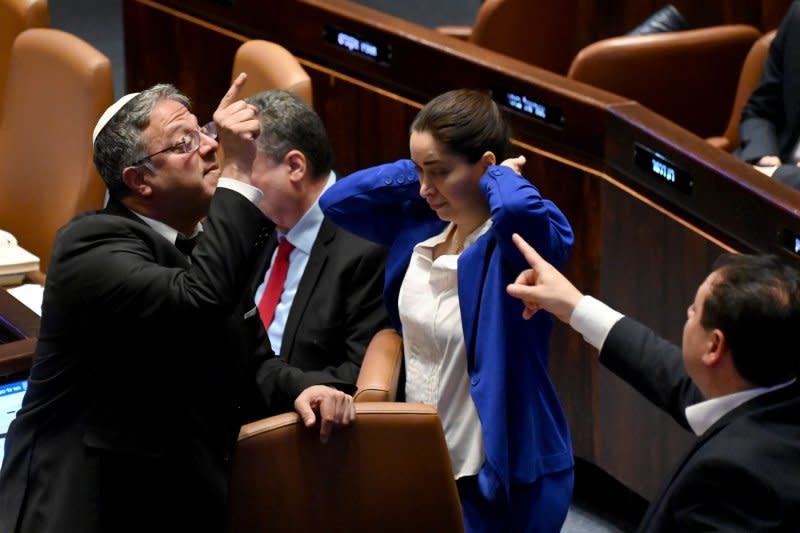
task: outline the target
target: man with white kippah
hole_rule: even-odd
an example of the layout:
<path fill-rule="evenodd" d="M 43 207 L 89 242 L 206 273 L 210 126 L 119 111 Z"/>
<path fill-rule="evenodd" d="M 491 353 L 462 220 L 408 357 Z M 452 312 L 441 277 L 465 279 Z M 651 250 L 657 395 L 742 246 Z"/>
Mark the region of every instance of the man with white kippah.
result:
<path fill-rule="evenodd" d="M 80 215 L 60 230 L 53 251 L 45 288 L 41 328 L 24 403 L 9 431 L 5 459 L 0 475 L 0 532 L 69 532 L 220 531 L 224 530 L 229 463 L 240 425 L 265 407 L 259 368 L 274 356 L 252 300 L 245 292 L 252 264 L 273 224 L 257 208 L 262 193 L 249 183 L 260 126 L 253 107 L 237 97 L 247 76 L 239 76 L 214 112 L 214 122 L 201 127 L 189 108 L 189 100 L 170 85 L 160 85 L 123 97 L 102 115 L 94 132 L 94 161 L 111 195 L 106 209 Z M 319 384 L 303 390 L 293 404 L 308 427 L 321 420 L 320 439 L 326 440 L 334 426 L 349 423 L 355 415 L 350 395 Z M 221 143 L 226 157 L 221 167 L 215 154 Z"/>
<path fill-rule="evenodd" d="M 619 313 L 594 298 L 585 296 L 518 235 L 512 237 L 530 265 L 506 291 L 524 302 L 524 319 L 541 310 L 548 311 L 577 331 L 600 352 L 600 362 L 643 394 L 648 400 L 672 416 L 676 422 L 699 437 L 651 503 L 637 531 L 644 532 L 733 532 L 800 531 L 800 385 L 796 376 L 800 369 L 796 338 L 800 325 L 800 271 L 786 260 L 773 255 L 723 255 L 700 287 L 687 311 L 681 349 L 657 335 L 647 327 Z M 630 440 L 630 436 L 620 435 L 621 440 Z"/>

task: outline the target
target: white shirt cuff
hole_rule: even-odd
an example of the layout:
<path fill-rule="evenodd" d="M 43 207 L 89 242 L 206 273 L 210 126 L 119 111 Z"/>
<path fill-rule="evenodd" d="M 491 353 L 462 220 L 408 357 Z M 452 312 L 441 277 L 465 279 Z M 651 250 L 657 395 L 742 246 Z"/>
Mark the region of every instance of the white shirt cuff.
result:
<path fill-rule="evenodd" d="M 218 181 L 218 187 L 229 189 L 238 192 L 250 201 L 257 206 L 261 201 L 263 194 L 261 190 L 251 185 L 230 178 L 220 177 Z"/>
<path fill-rule="evenodd" d="M 576 306 L 570 318 L 570 326 L 576 331 L 582 335 L 587 342 L 600 351 L 611 329 L 624 315 L 618 312 L 591 296 L 585 295 Z"/>

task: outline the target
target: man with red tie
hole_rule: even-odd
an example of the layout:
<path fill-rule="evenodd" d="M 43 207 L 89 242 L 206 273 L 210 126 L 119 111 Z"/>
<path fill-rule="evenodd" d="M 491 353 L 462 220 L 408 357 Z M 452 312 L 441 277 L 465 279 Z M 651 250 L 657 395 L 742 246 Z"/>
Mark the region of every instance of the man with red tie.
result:
<path fill-rule="evenodd" d="M 275 90 L 263 92 L 248 99 L 248 103 L 256 107 L 261 127 L 251 182 L 264 193 L 259 206 L 264 214 L 276 224 L 277 229 L 270 237 L 258 261 L 251 289 L 263 323 L 276 356 L 265 364 L 259 372 L 260 387 L 269 387 L 270 411 L 280 412 L 291 408 L 291 400 L 311 385 L 328 385 L 349 393 L 353 392 L 363 356 L 373 335 L 389 323 L 382 299 L 385 252 L 383 248 L 348 233 L 325 219 L 316 200 L 335 180 L 330 143 L 321 120 L 310 106 L 292 93 Z"/>

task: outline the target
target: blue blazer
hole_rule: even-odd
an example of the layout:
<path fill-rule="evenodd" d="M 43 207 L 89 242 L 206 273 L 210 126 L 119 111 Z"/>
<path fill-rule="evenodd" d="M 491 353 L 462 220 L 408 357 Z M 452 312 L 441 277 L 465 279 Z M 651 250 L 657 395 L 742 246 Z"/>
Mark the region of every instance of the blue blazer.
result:
<path fill-rule="evenodd" d="M 565 263 L 574 235 L 566 218 L 552 202 L 545 200 L 534 186 L 505 166 L 491 166 L 480 180 L 480 188 L 489 205 L 493 224 L 490 230 L 462 253 L 458 261 L 458 293 L 471 382 L 471 394 L 481 420 L 486 460 L 479 474 L 480 491 L 489 499 L 512 498 L 512 484 L 531 484 L 545 474 L 571 469 L 573 462 L 568 426 L 547 370 L 548 343 L 552 325 L 552 316 L 538 312 L 529 322 L 522 319 L 523 304 L 506 293 L 506 288 L 528 265 L 511 240 L 513 232 L 519 233 L 549 262 L 560 268 Z M 384 290 L 385 304 L 396 329 L 401 331 L 398 309 L 399 290 L 415 244 L 441 232 L 446 225 L 419 195 L 418 174 L 412 161 L 402 160 L 357 172 L 339 181 L 319 199 L 326 217 L 351 232 L 389 247 Z"/>

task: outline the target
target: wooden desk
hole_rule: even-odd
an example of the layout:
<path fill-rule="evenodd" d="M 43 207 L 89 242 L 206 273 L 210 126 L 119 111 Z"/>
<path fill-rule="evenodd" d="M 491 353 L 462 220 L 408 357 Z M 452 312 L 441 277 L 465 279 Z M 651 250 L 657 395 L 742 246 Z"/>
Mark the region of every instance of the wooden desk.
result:
<path fill-rule="evenodd" d="M 15 341 L 0 344 L 0 377 L 27 371 L 30 367 L 33 353 L 35 349 L 39 327 L 39 316 L 0 287 L 0 327 L 14 330 L 21 338 Z"/>
<path fill-rule="evenodd" d="M 785 230 L 800 236 L 800 193 L 784 187 L 635 103 L 343 0 L 274 0 L 268 4 L 254 0 L 221 1 L 203 0 L 125 0 L 127 89 L 138 90 L 157 82 L 173 82 L 193 98 L 200 120 L 208 118 L 229 83 L 233 55 L 239 44 L 252 37 L 277 41 L 297 55 L 313 79 L 314 104 L 329 129 L 340 176 L 369 165 L 408 156 L 408 126 L 422 103 L 443 91 L 458 87 L 505 89 L 560 110 L 565 122 L 556 126 L 507 109 L 516 148 L 529 158 L 524 173 L 563 210 L 573 225 L 577 239 L 565 272 L 578 286 L 650 326 L 678 344 L 686 307 L 720 251 L 773 252 L 797 259 L 782 241 Z M 574 332 L 559 324 L 552 337 L 550 369 L 570 421 L 575 453 L 598 465 L 646 497 L 651 497 L 694 438 L 599 365 L 592 350 Z M 689 174 L 693 184 L 688 193 L 635 164 L 636 145 L 649 148 Z M 324 37 L 333 28 L 391 49 L 391 61 L 374 61 L 331 44 Z"/>

